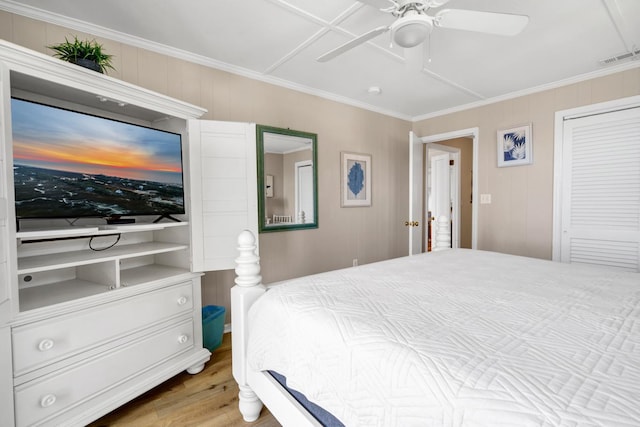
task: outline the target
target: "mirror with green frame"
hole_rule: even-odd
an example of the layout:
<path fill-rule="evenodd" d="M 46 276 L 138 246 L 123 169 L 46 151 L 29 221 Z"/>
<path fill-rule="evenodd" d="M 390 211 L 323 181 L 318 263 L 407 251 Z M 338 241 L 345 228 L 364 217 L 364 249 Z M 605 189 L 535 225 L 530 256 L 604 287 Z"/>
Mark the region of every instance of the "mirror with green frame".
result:
<path fill-rule="evenodd" d="M 259 232 L 266 232 L 318 228 L 317 165 L 317 134 L 261 125 L 257 125 L 258 202 L 259 208 Z"/>

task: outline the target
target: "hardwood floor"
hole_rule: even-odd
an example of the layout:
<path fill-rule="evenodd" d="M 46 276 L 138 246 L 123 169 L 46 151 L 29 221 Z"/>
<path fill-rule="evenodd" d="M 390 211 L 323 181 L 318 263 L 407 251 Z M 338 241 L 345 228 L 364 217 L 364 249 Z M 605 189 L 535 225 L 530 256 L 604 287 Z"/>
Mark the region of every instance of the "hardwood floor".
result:
<path fill-rule="evenodd" d="M 213 352 L 212 357 L 200 374 L 193 375 L 183 372 L 123 406 L 90 424 L 89 427 L 112 426 L 158 427 L 175 426 L 205 426 L 210 427 L 225 426 L 280 427 L 280 425 L 265 407 L 259 419 L 253 423 L 247 423 L 243 421 L 238 409 L 238 388 L 232 376 L 231 367 L 231 337 L 228 333 L 224 335 L 222 345 Z"/>

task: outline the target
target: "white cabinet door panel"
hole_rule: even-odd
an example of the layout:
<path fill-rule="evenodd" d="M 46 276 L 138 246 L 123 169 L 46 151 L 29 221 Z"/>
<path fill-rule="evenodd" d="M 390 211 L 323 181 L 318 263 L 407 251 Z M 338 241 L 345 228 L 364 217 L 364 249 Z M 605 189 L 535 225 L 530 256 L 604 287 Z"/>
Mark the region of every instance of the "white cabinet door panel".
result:
<path fill-rule="evenodd" d="M 237 237 L 244 228 L 258 236 L 256 148 L 256 135 L 255 124 L 247 123 L 193 120 L 189 122 L 189 148 L 191 183 L 191 210 L 193 261 L 193 271 L 227 270 L 235 268 L 236 248 Z"/>

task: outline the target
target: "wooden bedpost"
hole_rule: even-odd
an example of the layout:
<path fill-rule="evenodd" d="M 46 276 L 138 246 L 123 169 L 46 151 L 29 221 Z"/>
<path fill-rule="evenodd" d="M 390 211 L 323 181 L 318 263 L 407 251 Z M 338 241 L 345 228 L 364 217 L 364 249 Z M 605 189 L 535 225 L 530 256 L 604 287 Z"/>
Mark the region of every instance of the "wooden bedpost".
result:
<path fill-rule="evenodd" d="M 259 416 L 263 405 L 254 392 L 247 384 L 247 348 L 249 327 L 248 320 L 248 311 L 251 306 L 266 290 L 261 281 L 259 258 L 256 253 L 256 239 L 250 231 L 244 230 L 238 237 L 238 249 L 240 254 L 236 260 L 236 266 L 235 271 L 237 276 L 235 280 L 236 285 L 231 289 L 232 350 L 232 373 L 239 386 L 239 409 L 245 421 L 250 422 L 255 421 Z"/>

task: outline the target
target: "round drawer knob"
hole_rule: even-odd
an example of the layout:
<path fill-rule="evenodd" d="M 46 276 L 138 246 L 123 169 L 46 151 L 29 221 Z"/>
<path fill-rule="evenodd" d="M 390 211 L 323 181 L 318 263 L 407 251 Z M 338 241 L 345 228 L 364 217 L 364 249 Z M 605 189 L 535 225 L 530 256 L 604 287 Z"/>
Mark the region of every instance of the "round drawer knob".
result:
<path fill-rule="evenodd" d="M 188 300 L 185 296 L 181 296 L 183 297 L 178 298 L 177 303 L 180 307 L 181 306 L 185 305 L 188 301 Z"/>
<path fill-rule="evenodd" d="M 56 396 L 52 394 L 48 394 L 43 397 L 42 398 L 40 402 L 41 407 L 46 408 L 52 406 L 56 401 Z"/>
<path fill-rule="evenodd" d="M 44 352 L 45 351 L 51 350 L 54 346 L 54 341 L 50 339 L 44 339 L 38 344 L 38 348 L 39 350 Z"/>
<path fill-rule="evenodd" d="M 184 344 L 188 342 L 189 340 L 189 339 L 188 335 L 184 334 L 178 337 L 178 341 L 180 344 Z"/>

